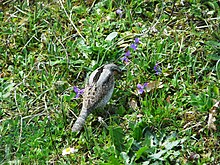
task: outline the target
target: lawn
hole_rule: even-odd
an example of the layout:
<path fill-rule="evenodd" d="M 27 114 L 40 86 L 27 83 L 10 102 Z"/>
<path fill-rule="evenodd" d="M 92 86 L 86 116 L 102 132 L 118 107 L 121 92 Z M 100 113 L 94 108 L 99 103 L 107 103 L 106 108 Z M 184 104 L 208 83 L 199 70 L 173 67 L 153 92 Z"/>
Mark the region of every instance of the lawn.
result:
<path fill-rule="evenodd" d="M 220 160 L 220 54 L 220 2 L 216 0 L 179 0 L 175 1 L 143 0 L 43 0 L 0 0 L 0 160 L 0 164 L 104 164 L 108 165 L 131 164 L 190 164 L 218 164 Z M 102 112 L 92 114 L 87 118 L 86 123 L 80 133 L 72 133 L 71 128 L 81 109 L 82 103 L 82 97 L 76 97 L 73 86 L 83 90 L 86 81 L 93 70 L 107 63 L 115 63 L 123 70 L 123 74 L 116 76 L 116 83 L 112 98 Z"/>

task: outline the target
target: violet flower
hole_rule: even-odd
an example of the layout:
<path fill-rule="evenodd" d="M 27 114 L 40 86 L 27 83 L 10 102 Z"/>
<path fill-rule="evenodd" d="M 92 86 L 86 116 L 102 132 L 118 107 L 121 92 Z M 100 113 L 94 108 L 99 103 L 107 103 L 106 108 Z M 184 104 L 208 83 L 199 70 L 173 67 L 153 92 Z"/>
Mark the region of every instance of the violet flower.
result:
<path fill-rule="evenodd" d="M 139 38 L 135 38 L 135 44 L 139 44 L 140 42 Z"/>
<path fill-rule="evenodd" d="M 124 55 L 121 59 L 122 61 L 127 63 L 128 62 L 128 58 L 125 56 Z"/>
<path fill-rule="evenodd" d="M 137 48 L 137 45 L 135 44 L 131 44 L 130 48 L 132 48 L 135 52 Z"/>
<path fill-rule="evenodd" d="M 130 56 L 130 51 L 129 50 L 123 55 L 127 57 Z"/>
<path fill-rule="evenodd" d="M 137 46 L 140 42 L 139 38 L 135 38 L 134 43 L 133 42 L 130 46 L 131 50 L 132 48 L 135 52 L 137 50 Z M 129 50 L 128 50 L 121 59 L 123 62 L 128 62 L 129 59 L 127 58 L 131 55 Z"/>
<path fill-rule="evenodd" d="M 142 94 L 145 90 L 143 89 L 147 87 L 148 83 L 144 83 L 143 85 L 139 84 L 137 84 L 138 92 L 138 94 Z"/>
<path fill-rule="evenodd" d="M 126 58 L 130 56 L 130 51 L 128 50 L 121 59 L 122 61 L 127 63 L 128 62 L 128 58 Z"/>
<path fill-rule="evenodd" d="M 159 66 L 157 62 L 155 66 L 154 65 L 154 70 L 156 73 L 158 75 L 162 73 L 162 71 Z"/>
<path fill-rule="evenodd" d="M 121 9 L 117 9 L 116 11 L 116 15 L 117 13 L 120 17 L 121 18 L 122 17 L 122 13 L 123 13 Z"/>
<path fill-rule="evenodd" d="M 76 94 L 75 98 L 80 98 L 78 97 L 84 93 L 84 89 L 79 89 L 78 87 L 74 86 L 73 89 Z"/>

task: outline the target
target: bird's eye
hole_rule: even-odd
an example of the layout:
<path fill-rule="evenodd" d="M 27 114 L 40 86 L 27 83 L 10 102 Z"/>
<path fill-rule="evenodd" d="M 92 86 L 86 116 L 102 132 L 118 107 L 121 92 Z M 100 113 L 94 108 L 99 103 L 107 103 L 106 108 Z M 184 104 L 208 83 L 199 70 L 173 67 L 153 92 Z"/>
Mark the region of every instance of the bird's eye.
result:
<path fill-rule="evenodd" d="M 119 73 L 116 69 L 113 73 L 114 73 L 114 75 L 118 74 Z"/>

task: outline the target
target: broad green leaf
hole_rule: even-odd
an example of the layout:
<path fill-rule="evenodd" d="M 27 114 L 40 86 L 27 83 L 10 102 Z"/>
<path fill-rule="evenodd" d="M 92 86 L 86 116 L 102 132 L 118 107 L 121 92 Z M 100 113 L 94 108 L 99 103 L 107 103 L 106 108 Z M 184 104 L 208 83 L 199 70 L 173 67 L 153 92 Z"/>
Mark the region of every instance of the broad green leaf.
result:
<path fill-rule="evenodd" d="M 163 144 L 164 147 L 168 150 L 169 150 L 176 146 L 180 143 L 181 139 L 173 141 L 165 141 Z"/>
<path fill-rule="evenodd" d="M 142 155 L 148 148 L 149 147 L 145 146 L 141 148 L 136 152 L 136 160 L 138 160 Z"/>
<path fill-rule="evenodd" d="M 216 41 L 207 41 L 206 43 L 209 45 L 217 47 L 220 47 L 220 43 Z"/>
<path fill-rule="evenodd" d="M 140 140 L 140 139 L 142 136 L 142 127 L 141 129 L 139 125 L 137 126 L 136 126 L 133 132 L 133 138 L 136 140 Z"/>
<path fill-rule="evenodd" d="M 211 60 L 217 61 L 220 60 L 220 56 L 217 54 L 212 54 L 208 55 L 208 58 Z"/>
<path fill-rule="evenodd" d="M 124 142 L 124 133 L 121 127 L 117 126 L 119 127 L 113 127 L 113 126 L 109 128 L 110 132 L 111 139 L 117 151 L 121 152 L 122 150 L 123 152 L 124 144 L 123 146 Z"/>
<path fill-rule="evenodd" d="M 128 139 L 125 145 L 126 149 L 127 154 L 130 150 L 134 142 L 134 138 L 132 137 Z"/>

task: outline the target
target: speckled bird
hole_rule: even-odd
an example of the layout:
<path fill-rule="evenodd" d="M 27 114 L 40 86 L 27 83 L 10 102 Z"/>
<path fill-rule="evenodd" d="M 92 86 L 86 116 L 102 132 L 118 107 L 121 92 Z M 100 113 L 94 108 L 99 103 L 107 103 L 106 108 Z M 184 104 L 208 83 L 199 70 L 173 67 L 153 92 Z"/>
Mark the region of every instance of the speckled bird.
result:
<path fill-rule="evenodd" d="M 112 63 L 113 64 L 108 64 L 104 65 L 92 72 L 86 85 L 85 88 L 83 95 L 83 102 L 82 109 L 79 116 L 76 121 L 72 128 L 73 133 L 74 132 L 79 132 L 82 128 L 88 116 L 93 110 L 103 108 L 107 104 L 111 97 L 114 89 L 115 80 L 114 79 L 114 75 L 121 72 L 121 69 L 116 65 Z"/>

